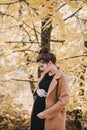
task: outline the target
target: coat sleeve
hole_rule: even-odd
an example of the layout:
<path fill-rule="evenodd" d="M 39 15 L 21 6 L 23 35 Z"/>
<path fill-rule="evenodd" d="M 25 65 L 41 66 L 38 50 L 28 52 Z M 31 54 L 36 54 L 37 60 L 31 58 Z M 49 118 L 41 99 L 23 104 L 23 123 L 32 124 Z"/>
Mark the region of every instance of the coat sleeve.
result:
<path fill-rule="evenodd" d="M 69 93 L 69 88 L 66 80 L 64 76 L 65 75 L 62 75 L 60 81 L 59 82 L 58 95 L 58 101 L 53 105 L 47 109 L 43 111 L 43 112 L 45 119 L 50 119 L 54 117 L 55 117 L 58 112 L 63 110 L 69 101 L 69 96 L 70 98 Z"/>

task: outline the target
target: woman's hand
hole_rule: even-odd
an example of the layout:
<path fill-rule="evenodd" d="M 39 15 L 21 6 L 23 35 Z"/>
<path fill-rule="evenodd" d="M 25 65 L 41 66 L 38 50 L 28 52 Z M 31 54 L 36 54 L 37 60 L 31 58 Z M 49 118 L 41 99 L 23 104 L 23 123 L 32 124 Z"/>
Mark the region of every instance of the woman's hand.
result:
<path fill-rule="evenodd" d="M 41 119 L 44 119 L 45 118 L 43 112 L 39 112 L 41 113 L 37 114 L 37 117 Z"/>
<path fill-rule="evenodd" d="M 37 92 L 38 96 L 42 97 L 46 97 L 47 94 L 44 89 L 37 89 Z"/>

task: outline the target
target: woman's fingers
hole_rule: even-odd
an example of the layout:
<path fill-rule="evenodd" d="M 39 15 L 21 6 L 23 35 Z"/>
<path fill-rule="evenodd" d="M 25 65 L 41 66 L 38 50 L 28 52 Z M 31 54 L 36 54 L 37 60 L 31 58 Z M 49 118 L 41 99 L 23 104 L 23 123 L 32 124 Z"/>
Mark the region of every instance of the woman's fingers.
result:
<path fill-rule="evenodd" d="M 37 94 L 41 97 L 46 97 L 47 94 L 44 89 L 37 89 Z"/>
<path fill-rule="evenodd" d="M 41 97 L 46 97 L 46 92 L 42 89 L 38 89 L 37 92 L 37 94 Z"/>
<path fill-rule="evenodd" d="M 43 88 L 41 91 L 42 92 L 42 96 L 46 97 L 47 94 Z"/>
<path fill-rule="evenodd" d="M 44 115 L 43 112 L 41 112 L 37 114 L 37 117 L 41 119 L 44 119 Z"/>

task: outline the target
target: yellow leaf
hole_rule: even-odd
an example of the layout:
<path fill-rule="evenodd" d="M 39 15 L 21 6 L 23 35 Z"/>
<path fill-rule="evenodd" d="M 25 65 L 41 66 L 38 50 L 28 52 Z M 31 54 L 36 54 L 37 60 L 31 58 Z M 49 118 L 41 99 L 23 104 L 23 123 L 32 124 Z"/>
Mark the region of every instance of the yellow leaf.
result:
<path fill-rule="evenodd" d="M 48 19 L 43 27 L 44 29 L 48 28 L 51 24 L 53 17 L 49 17 L 49 19 Z"/>
<path fill-rule="evenodd" d="M 57 24 L 62 30 L 64 30 L 64 26 L 65 26 L 62 16 L 62 14 L 60 14 L 59 10 L 54 16 L 53 23 L 54 28 Z"/>
<path fill-rule="evenodd" d="M 33 8 L 37 8 L 38 7 L 42 4 L 42 0 L 38 1 L 39 0 L 29 0 L 25 1 L 30 4 L 28 5 Z"/>
<path fill-rule="evenodd" d="M 67 4 L 73 8 L 76 8 L 74 9 L 78 8 L 79 3 L 77 2 L 79 1 L 74 1 L 64 0 Z"/>
<path fill-rule="evenodd" d="M 86 65 L 87 65 L 87 61 L 86 57 L 83 61 L 83 64 Z"/>

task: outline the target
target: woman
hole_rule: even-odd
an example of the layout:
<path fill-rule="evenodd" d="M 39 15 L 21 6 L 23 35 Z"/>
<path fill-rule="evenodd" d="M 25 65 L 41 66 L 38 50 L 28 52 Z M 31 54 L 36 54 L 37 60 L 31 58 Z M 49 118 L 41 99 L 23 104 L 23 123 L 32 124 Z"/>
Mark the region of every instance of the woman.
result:
<path fill-rule="evenodd" d="M 54 54 L 50 53 L 48 49 L 47 48 L 43 48 L 40 52 L 37 58 L 37 61 L 41 70 L 42 70 L 42 74 L 39 80 L 38 84 L 38 88 L 35 93 L 37 94 L 37 97 L 34 103 L 31 119 L 31 121 L 30 130 L 65 130 L 65 126 L 66 114 L 65 107 L 67 104 L 69 100 L 69 89 L 67 83 L 67 82 L 64 75 L 62 71 L 59 67 L 57 67 L 55 63 L 56 63 L 56 58 Z"/>

